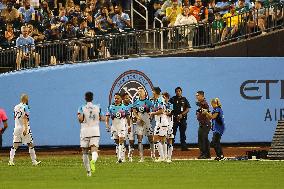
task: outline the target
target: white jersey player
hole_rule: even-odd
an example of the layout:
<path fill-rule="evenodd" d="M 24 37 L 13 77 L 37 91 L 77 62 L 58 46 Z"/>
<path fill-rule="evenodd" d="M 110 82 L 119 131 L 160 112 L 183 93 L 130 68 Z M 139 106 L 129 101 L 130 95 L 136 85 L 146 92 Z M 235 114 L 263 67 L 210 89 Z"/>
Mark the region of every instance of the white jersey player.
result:
<path fill-rule="evenodd" d="M 93 93 L 91 92 L 86 92 L 85 95 L 86 104 L 83 105 L 79 108 L 78 113 L 78 122 L 79 120 L 81 126 L 80 133 L 80 145 L 82 149 L 83 157 L 83 162 L 87 172 L 87 176 L 91 176 L 95 171 L 95 162 L 97 161 L 100 136 L 100 130 L 99 126 L 100 122 L 104 120 L 104 118 L 101 114 L 101 111 L 100 106 L 92 103 L 93 99 Z M 88 151 L 90 147 L 91 151 L 92 159 L 93 160 L 89 161 L 89 156 Z"/>
<path fill-rule="evenodd" d="M 165 92 L 162 94 L 163 98 L 164 98 L 166 111 L 163 113 L 167 116 L 168 122 L 167 140 L 167 141 L 168 146 L 167 155 L 165 153 L 166 159 L 167 157 L 166 161 L 170 163 L 171 162 L 172 162 L 173 143 L 174 136 L 173 133 L 173 104 L 172 104 L 169 102 L 170 96 L 167 92 Z"/>
<path fill-rule="evenodd" d="M 41 161 L 37 161 L 35 152 L 34 148 L 32 135 L 29 123 L 29 116 L 28 95 L 24 94 L 22 94 L 20 99 L 21 103 L 15 106 L 14 111 L 15 126 L 13 136 L 13 146 L 10 151 L 10 159 L 8 165 L 13 166 L 14 166 L 14 159 L 15 153 L 20 144 L 27 144 L 29 148 L 29 151 L 32 162 L 33 165 L 37 165 L 41 163 Z"/>
<path fill-rule="evenodd" d="M 153 108 L 151 113 L 150 114 L 152 118 L 153 116 L 155 120 L 154 137 L 154 141 L 159 153 L 160 158 L 155 161 L 158 162 L 163 161 L 166 159 L 167 151 L 167 145 L 165 142 L 167 134 L 168 126 L 168 119 L 166 115 L 164 113 L 166 109 L 165 110 L 164 100 L 160 95 L 161 91 L 159 87 L 154 87 L 153 92 Z"/>

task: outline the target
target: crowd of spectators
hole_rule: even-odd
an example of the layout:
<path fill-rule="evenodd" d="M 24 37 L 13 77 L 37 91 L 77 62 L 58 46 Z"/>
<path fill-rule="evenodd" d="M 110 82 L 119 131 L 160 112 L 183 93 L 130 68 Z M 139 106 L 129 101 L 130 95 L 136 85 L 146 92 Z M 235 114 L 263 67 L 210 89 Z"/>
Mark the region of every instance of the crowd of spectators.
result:
<path fill-rule="evenodd" d="M 199 23 L 198 30 L 201 35 L 204 35 L 198 38 L 202 38 L 206 37 L 212 40 L 218 40 L 222 41 L 237 34 L 241 30 L 245 30 L 247 34 L 259 30 L 262 34 L 266 34 L 267 26 L 272 22 L 277 25 L 283 24 L 283 0 L 205 0 L 149 0 L 147 4 L 148 8 L 150 11 L 150 21 L 153 22 L 155 17 L 162 21 L 163 26 L 172 27 L 174 26 L 194 24 Z M 193 29 L 188 28 L 186 33 L 191 34 L 187 37 L 192 40 L 192 35 Z M 203 25 L 211 26 L 210 27 L 209 31 L 205 29 Z M 168 37 L 170 38 L 167 40 L 171 42 L 171 32 L 169 32 Z M 199 39 L 199 45 L 202 45 L 200 41 Z M 191 44 L 192 41 L 188 40 Z M 210 33 L 210 37 L 208 33 Z"/>
<path fill-rule="evenodd" d="M 0 0 L 0 49 L 18 46 L 29 45 L 34 45 L 41 42 L 59 40 L 59 41 L 66 40 L 71 47 L 71 59 L 73 62 L 81 56 L 80 60 L 84 61 L 89 59 L 91 53 L 90 49 L 94 49 L 103 58 L 111 56 L 108 48 L 107 50 L 105 41 L 99 41 L 99 46 L 94 48 L 92 43 L 83 43 L 77 38 L 87 38 L 91 39 L 95 36 L 103 36 L 110 33 L 120 33 L 124 31 L 132 31 L 129 13 L 131 0 Z M 181 0 L 139 0 L 148 7 L 150 26 L 153 22 L 155 17 L 161 20 L 166 27 L 172 28 L 178 26 L 194 24 L 198 24 L 198 27 L 188 27 L 178 30 L 188 42 L 189 47 L 201 45 L 204 38 L 211 40 L 212 42 L 223 41 L 244 29 L 249 32 L 259 30 L 262 35 L 266 33 L 269 22 L 283 22 L 283 4 L 283 0 Z M 35 65 L 39 65 L 42 59 L 41 54 L 36 52 L 33 48 L 24 48 L 17 52 L 16 61 L 17 69 L 20 69 L 20 65 L 23 60 L 33 58 Z M 62 52 L 55 52 L 49 54 L 49 58 L 48 62 L 55 62 Z M 167 35 L 170 43 L 175 32 L 169 31 Z M 282 8 L 270 6 L 274 3 L 278 3 Z M 193 44 L 193 37 L 197 38 L 197 44 Z M 112 49 L 117 50 L 117 43 Z M 204 27 L 204 25 L 209 25 L 210 29 Z M 202 35 L 196 37 L 196 32 Z"/>
<path fill-rule="evenodd" d="M 127 30 L 131 30 L 130 18 L 128 14 L 123 11 L 125 9 L 129 10 L 131 0 L 16 0 L 0 0 L 0 47 L 5 48 L 15 46 L 17 38 L 21 36 L 21 27 L 24 26 L 28 28 L 28 36 L 32 37 L 35 43 L 46 41 L 58 40 L 74 38 L 88 37 L 92 37 L 95 35 L 101 35 L 112 32 L 119 32 Z"/>

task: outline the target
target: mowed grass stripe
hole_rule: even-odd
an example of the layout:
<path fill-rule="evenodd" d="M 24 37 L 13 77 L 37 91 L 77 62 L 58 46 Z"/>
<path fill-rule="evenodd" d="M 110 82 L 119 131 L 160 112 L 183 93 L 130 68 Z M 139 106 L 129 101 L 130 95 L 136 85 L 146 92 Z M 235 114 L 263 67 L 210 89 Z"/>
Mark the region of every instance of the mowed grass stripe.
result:
<path fill-rule="evenodd" d="M 138 159 L 131 163 L 116 164 L 116 159 L 110 156 L 100 157 L 96 165 L 96 173 L 90 178 L 87 177 L 81 160 L 81 156 L 77 155 L 71 156 L 50 156 L 38 157 L 43 163 L 37 167 L 32 167 L 29 157 L 16 157 L 14 167 L 9 167 L 2 156 L 0 164 L 0 189 L 14 189 L 49 188 L 53 189 L 90 188 L 107 188 L 126 189 L 153 188 L 157 189 L 174 188 L 260 188 L 284 188 L 284 162 L 275 161 L 223 161 L 219 162 L 213 161 L 175 161 L 170 164 L 166 163 L 155 163 L 148 159 L 143 163 L 137 163 Z"/>

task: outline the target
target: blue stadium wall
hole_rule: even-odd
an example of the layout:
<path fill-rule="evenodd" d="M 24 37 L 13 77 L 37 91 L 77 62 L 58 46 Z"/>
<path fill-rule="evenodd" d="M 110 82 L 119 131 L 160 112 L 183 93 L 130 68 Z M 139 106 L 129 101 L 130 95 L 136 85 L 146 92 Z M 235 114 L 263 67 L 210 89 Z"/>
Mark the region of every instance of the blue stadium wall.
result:
<path fill-rule="evenodd" d="M 3 147 L 12 145 L 13 121 L 13 108 L 19 101 L 20 94 L 24 92 L 30 96 L 31 115 L 30 120 L 35 143 L 39 145 L 79 145 L 79 125 L 76 118 L 77 108 L 84 103 L 83 96 L 86 91 L 93 91 L 95 95 L 95 102 L 100 104 L 104 113 L 109 103 L 109 96 L 111 92 L 115 92 L 132 79 L 143 85 L 150 93 L 151 87 L 151 81 L 154 86 L 159 86 L 164 91 L 168 91 L 172 96 L 176 86 L 182 86 L 184 97 L 187 97 L 192 107 L 188 115 L 187 143 L 196 143 L 198 125 L 195 114 L 196 107 L 195 102 L 195 93 L 199 90 L 204 90 L 208 100 L 214 97 L 220 97 L 225 115 L 226 129 L 222 141 L 230 143 L 247 142 L 271 142 L 276 125 L 278 119 L 284 119 L 284 107 L 283 103 L 284 93 L 284 58 L 139 58 L 135 59 L 121 60 L 83 64 L 57 66 L 4 74 L 0 75 L 0 106 L 6 110 L 9 118 L 9 128 L 3 137 Z M 109 133 L 105 132 L 105 123 L 101 123 L 101 144 L 113 144 Z M 137 70 L 128 74 L 120 75 L 130 70 Z"/>

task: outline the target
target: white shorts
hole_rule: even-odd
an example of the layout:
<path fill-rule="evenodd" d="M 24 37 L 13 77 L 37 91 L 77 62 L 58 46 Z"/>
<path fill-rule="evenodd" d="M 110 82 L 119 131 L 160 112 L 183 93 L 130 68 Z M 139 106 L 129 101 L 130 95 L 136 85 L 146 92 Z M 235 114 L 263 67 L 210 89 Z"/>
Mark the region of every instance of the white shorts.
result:
<path fill-rule="evenodd" d="M 111 128 L 112 137 L 110 138 L 114 139 L 125 138 L 126 136 L 127 128 L 125 124 L 121 125 L 112 125 Z"/>
<path fill-rule="evenodd" d="M 155 126 L 154 131 L 154 135 L 165 137 L 163 136 L 167 136 L 168 126 Z"/>
<path fill-rule="evenodd" d="M 126 139 L 129 140 L 135 140 L 134 132 L 135 134 L 134 130 L 134 126 L 132 124 L 131 126 L 131 130 L 132 131 L 128 132 L 128 127 L 126 130 Z"/>
<path fill-rule="evenodd" d="M 27 134 L 24 137 L 23 133 L 23 129 L 21 128 L 16 128 L 14 129 L 13 138 L 13 143 L 17 143 L 28 144 L 33 143 L 33 139 L 32 134 L 30 129 L 29 129 Z"/>
<path fill-rule="evenodd" d="M 99 147 L 99 143 L 100 137 L 98 136 L 94 137 L 89 137 L 81 138 L 80 140 L 80 144 L 81 148 L 88 148 L 92 146 Z"/>
<path fill-rule="evenodd" d="M 150 122 L 150 118 L 148 113 L 141 114 L 140 112 L 139 116 L 140 116 L 144 123 L 143 126 L 140 121 L 137 121 L 137 123 L 135 133 L 137 135 L 144 135 L 149 136 L 153 135 L 153 129 Z"/>
<path fill-rule="evenodd" d="M 173 126 L 171 125 L 168 126 L 167 134 L 167 138 L 170 139 L 174 138 L 173 130 Z"/>

